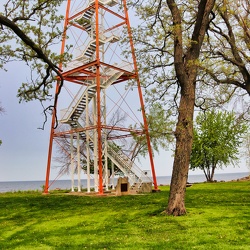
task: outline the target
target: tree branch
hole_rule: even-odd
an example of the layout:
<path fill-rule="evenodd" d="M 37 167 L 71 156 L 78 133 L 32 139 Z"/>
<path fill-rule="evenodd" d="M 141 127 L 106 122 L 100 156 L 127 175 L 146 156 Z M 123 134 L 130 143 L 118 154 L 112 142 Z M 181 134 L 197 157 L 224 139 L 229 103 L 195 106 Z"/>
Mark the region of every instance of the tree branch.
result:
<path fill-rule="evenodd" d="M 43 86 L 44 86 L 45 88 L 48 83 L 46 81 L 50 75 L 50 71 L 54 71 L 59 78 L 60 79 L 59 90 L 57 94 L 55 96 L 54 105 L 54 109 L 56 109 L 57 99 L 63 85 L 63 77 L 61 73 L 61 69 L 56 65 L 44 54 L 43 50 L 36 45 L 33 41 L 33 40 L 28 37 L 15 23 L 6 17 L 1 14 L 0 15 L 0 24 L 7 27 L 13 31 L 22 41 L 36 53 L 36 56 L 48 65 L 46 72 L 46 74 L 41 83 L 35 88 L 29 91 L 35 91 L 39 89 Z M 27 93 L 29 92 L 28 90 Z"/>

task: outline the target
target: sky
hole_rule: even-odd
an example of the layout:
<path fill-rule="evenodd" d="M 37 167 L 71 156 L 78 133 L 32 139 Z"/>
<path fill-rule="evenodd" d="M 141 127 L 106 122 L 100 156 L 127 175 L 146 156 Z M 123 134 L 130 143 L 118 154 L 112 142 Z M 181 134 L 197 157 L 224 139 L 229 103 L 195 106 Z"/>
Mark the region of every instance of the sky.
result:
<path fill-rule="evenodd" d="M 27 103 L 19 103 L 17 97 L 17 91 L 21 84 L 29 75 L 29 70 L 21 63 L 14 62 L 7 65 L 8 71 L 0 70 L 0 101 L 2 106 L 5 110 L 4 114 L 0 114 L 0 138 L 3 143 L 0 147 L 0 181 L 18 181 L 41 180 L 45 180 L 50 130 L 50 118 L 47 123 L 44 130 L 38 129 L 43 126 L 44 118 L 42 114 L 42 108 L 39 102 L 35 101 Z M 154 159 L 156 174 L 158 176 L 171 176 L 173 161 L 172 151 L 167 151 L 161 150 L 159 154 L 156 153 Z M 243 159 L 239 167 L 234 168 L 230 166 L 223 170 L 215 171 L 219 173 L 249 172 Z M 150 170 L 149 160 L 147 159 L 140 159 L 142 170 Z M 57 175 L 58 169 L 51 168 L 51 179 L 53 180 Z M 202 174 L 202 171 L 191 171 L 190 174 Z M 63 176 L 62 179 L 69 179 L 71 176 Z"/>
<path fill-rule="evenodd" d="M 27 103 L 19 103 L 17 97 L 17 90 L 23 80 L 25 80 L 29 73 L 21 63 L 11 63 L 8 67 L 8 72 L 0 71 L 0 101 L 5 110 L 4 114 L 0 115 L 0 137 L 3 143 L 0 147 L 0 181 L 17 181 L 40 180 L 44 180 L 45 178 L 49 140 L 50 128 L 50 119 L 47 123 L 44 130 L 37 129 L 43 125 L 44 118 L 42 114 L 42 108 L 39 102 L 35 101 Z M 158 176 L 171 176 L 173 161 L 172 151 L 165 151 L 161 150 L 159 155 L 156 152 L 154 159 L 156 174 Z M 218 173 L 249 172 L 243 160 L 239 167 L 235 168 L 231 166 L 223 170 L 215 171 Z M 149 159 L 141 159 L 141 168 L 144 170 L 150 170 Z M 57 169 L 52 168 L 51 175 L 52 181 L 57 175 Z M 190 171 L 190 174 L 202 174 L 202 171 Z M 62 179 L 69 179 L 69 176 L 62 176 Z"/>

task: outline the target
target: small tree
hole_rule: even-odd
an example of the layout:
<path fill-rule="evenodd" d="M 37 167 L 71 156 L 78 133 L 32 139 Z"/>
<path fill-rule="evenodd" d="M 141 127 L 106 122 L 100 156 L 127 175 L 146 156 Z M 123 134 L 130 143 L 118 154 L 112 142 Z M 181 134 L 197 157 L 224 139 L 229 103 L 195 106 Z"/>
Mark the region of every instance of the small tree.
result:
<path fill-rule="evenodd" d="M 159 149 L 163 149 L 165 150 L 169 149 L 170 144 L 174 142 L 174 132 L 173 134 L 175 122 L 171 118 L 172 113 L 171 110 L 165 111 L 163 106 L 158 103 L 154 103 L 148 108 L 147 119 L 149 129 L 149 133 L 152 146 L 154 152 L 159 153 Z M 148 153 L 147 141 L 145 135 L 140 135 L 134 134 L 133 137 L 132 143 L 129 147 L 133 149 L 132 160 L 139 155 L 145 158 Z"/>
<path fill-rule="evenodd" d="M 213 110 L 205 112 L 200 112 L 196 119 L 196 124 L 194 128 L 194 138 L 190 163 L 190 169 L 202 169 L 206 177 L 207 181 L 212 182 L 214 177 L 215 169 L 220 168 L 229 164 L 235 165 L 239 159 L 239 150 L 240 146 L 243 141 L 244 134 L 246 131 L 247 127 L 244 121 L 239 118 L 236 118 L 234 112 L 229 112 L 223 111 L 216 112 L 213 108 Z"/>

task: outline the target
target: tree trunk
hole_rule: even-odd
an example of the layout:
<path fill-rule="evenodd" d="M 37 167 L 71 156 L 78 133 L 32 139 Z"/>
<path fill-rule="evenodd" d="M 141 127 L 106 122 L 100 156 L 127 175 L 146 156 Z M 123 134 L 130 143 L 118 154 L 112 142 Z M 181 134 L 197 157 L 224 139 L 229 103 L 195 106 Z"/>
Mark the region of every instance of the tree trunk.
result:
<path fill-rule="evenodd" d="M 172 176 L 170 190 L 170 194 L 168 203 L 167 214 L 177 216 L 182 215 L 186 213 L 185 202 L 185 194 L 189 168 L 191 149 L 192 151 L 193 133 L 193 116 L 194 112 L 195 90 L 195 85 L 190 81 L 188 85 L 182 92 L 179 109 L 179 113 L 177 125 L 175 134 L 176 138 L 176 145 Z"/>
<path fill-rule="evenodd" d="M 206 178 L 207 182 L 211 182 L 211 174 L 210 167 L 209 163 L 206 163 Z"/>
<path fill-rule="evenodd" d="M 169 199 L 168 203 L 167 214 L 175 215 L 182 215 L 186 213 L 185 202 L 185 197 L 186 185 L 188 174 L 193 138 L 193 119 L 195 100 L 195 85 L 197 74 L 198 66 L 196 62 L 200 55 L 200 51 L 209 22 L 209 16 L 216 0 L 204 0 L 198 1 L 198 6 L 197 18 L 195 23 L 190 45 L 189 48 L 184 50 L 184 46 L 182 41 L 183 37 L 182 22 L 182 14 L 175 0 L 167 0 L 167 3 L 172 15 L 174 28 L 174 61 L 176 76 L 180 84 L 181 92 L 178 120 L 175 133 L 176 139 L 175 159 L 174 160 Z"/>
<path fill-rule="evenodd" d="M 214 176 L 216 165 L 213 165 L 212 168 L 211 178 L 211 182 L 215 181 L 214 180 Z"/>
<path fill-rule="evenodd" d="M 206 168 L 204 168 L 203 171 L 205 175 L 207 182 L 209 179 L 209 172 L 206 172 Z"/>

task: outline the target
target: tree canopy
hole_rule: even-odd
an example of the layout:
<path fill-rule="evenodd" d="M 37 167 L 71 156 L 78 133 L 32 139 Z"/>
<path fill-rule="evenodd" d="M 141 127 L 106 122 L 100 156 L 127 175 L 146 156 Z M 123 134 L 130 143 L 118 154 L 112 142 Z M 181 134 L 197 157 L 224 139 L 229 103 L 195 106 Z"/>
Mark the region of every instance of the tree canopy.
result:
<path fill-rule="evenodd" d="M 226 167 L 231 164 L 236 165 L 240 157 L 240 147 L 243 141 L 245 133 L 247 129 L 246 122 L 243 120 L 235 116 L 234 112 L 221 111 L 217 111 L 213 108 L 211 111 L 201 112 L 197 115 L 195 124 L 194 129 L 194 137 L 190 165 L 190 169 L 194 170 L 199 169 L 203 170 L 206 177 L 207 181 L 213 181 L 215 170 L 218 168 Z"/>
<path fill-rule="evenodd" d="M 155 152 L 159 153 L 160 148 L 165 150 L 169 149 L 170 144 L 174 143 L 174 136 L 173 132 L 174 128 L 174 121 L 171 117 L 172 115 L 171 111 L 165 111 L 163 107 L 159 103 L 155 103 L 148 108 L 147 119 L 149 130 L 150 141 L 153 148 Z M 139 155 L 145 157 L 148 153 L 147 141 L 145 135 L 140 135 L 134 134 L 132 143 L 129 147 L 133 149 L 132 159 Z M 141 125 L 141 126 L 143 130 L 143 125 Z"/>
<path fill-rule="evenodd" d="M 18 96 L 20 101 L 40 100 L 41 102 L 52 99 L 50 90 L 58 76 L 59 90 L 63 83 L 60 67 L 58 65 L 68 59 L 67 52 L 61 55 L 57 47 L 57 54 L 55 51 L 56 44 L 60 43 L 63 32 L 61 23 L 64 17 L 59 14 L 59 8 L 64 1 L 62 0 L 37 0 L 33 1 L 15 0 L 6 0 L 1 9 L 0 16 L 0 22 L 1 28 L 0 39 L 1 43 L 0 50 L 0 68 L 4 69 L 5 64 L 15 60 L 16 61 L 24 62 L 30 70 L 30 78 L 27 77 L 27 82 L 20 83 L 20 87 L 18 91 Z M 54 104 L 48 107 L 44 110 L 55 108 Z"/>
<path fill-rule="evenodd" d="M 219 0 L 214 2 L 214 7 L 210 13 L 205 36 L 202 45 L 199 49 L 199 58 L 194 62 L 197 67 L 196 92 L 195 106 L 203 108 L 221 106 L 229 101 L 234 97 L 242 97 L 249 94 L 249 88 L 250 84 L 249 77 L 249 24 L 249 2 L 242 0 L 231 0 L 223 1 Z M 173 24 L 173 18 L 167 1 L 157 0 L 149 1 L 138 1 L 130 3 L 134 6 L 139 5 L 135 8 L 136 14 L 141 21 L 138 27 L 134 28 L 134 39 L 137 46 L 137 57 L 141 72 L 140 76 L 146 90 L 147 98 L 148 103 L 160 102 L 167 109 L 177 108 L 181 89 L 174 66 L 175 55 L 173 39 L 176 30 Z M 183 62 L 186 61 L 189 48 L 192 42 L 192 37 L 199 7 L 197 1 L 188 1 L 186 4 L 181 1 L 170 1 L 169 3 L 176 4 L 176 8 L 179 9 L 181 30 L 181 42 L 182 48 L 181 55 Z M 245 98 L 242 106 L 246 114 L 249 113 L 249 98 Z"/>
<path fill-rule="evenodd" d="M 250 8 L 250 2 L 243 0 L 229 0 L 225 1 L 216 1 L 213 17 L 209 26 L 209 32 L 210 34 L 207 39 L 207 45 L 203 50 L 208 49 L 209 53 L 211 53 L 210 58 L 210 62 L 206 61 L 205 67 L 202 67 L 210 76 L 214 81 L 215 84 L 224 84 L 231 85 L 242 88 L 244 90 L 250 95 L 250 83 L 249 60 L 250 44 L 249 46 L 250 38 L 249 24 Z"/>

